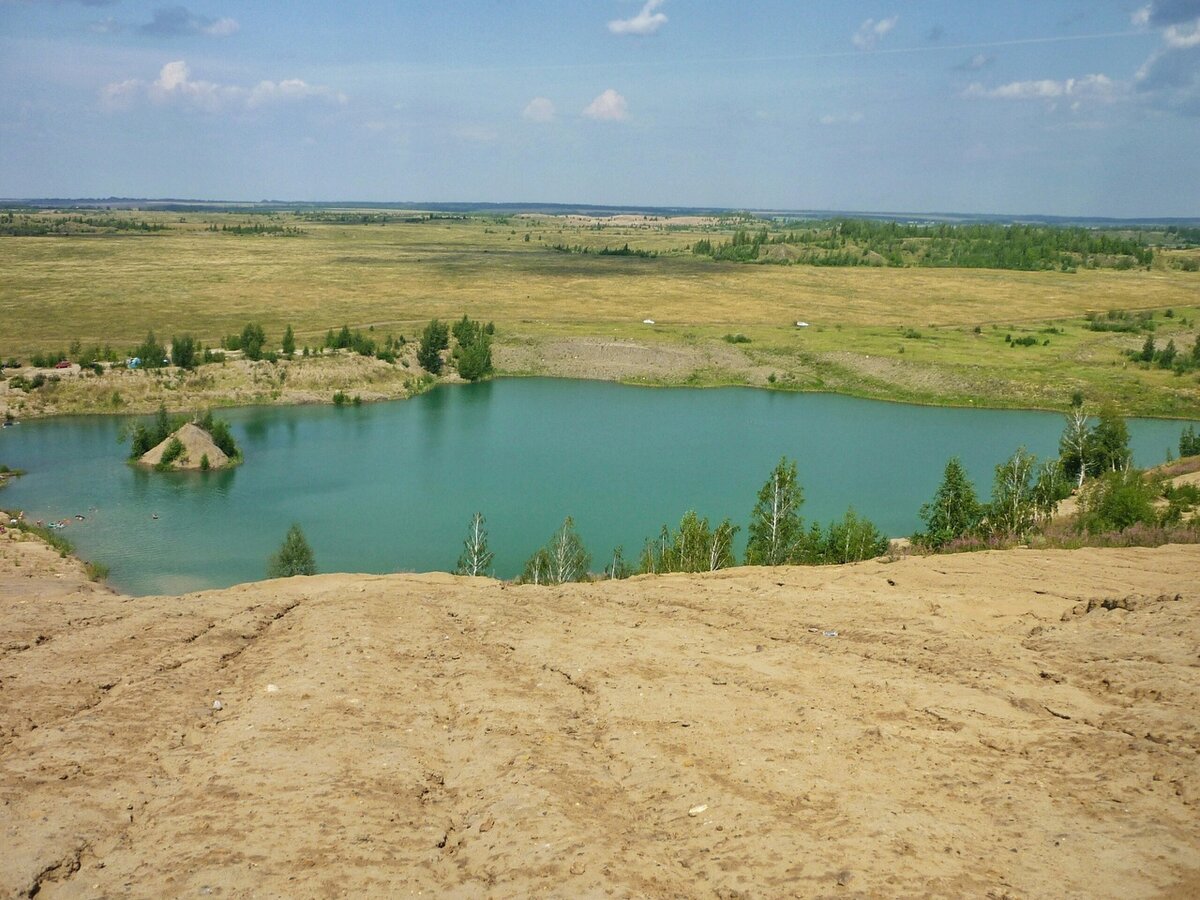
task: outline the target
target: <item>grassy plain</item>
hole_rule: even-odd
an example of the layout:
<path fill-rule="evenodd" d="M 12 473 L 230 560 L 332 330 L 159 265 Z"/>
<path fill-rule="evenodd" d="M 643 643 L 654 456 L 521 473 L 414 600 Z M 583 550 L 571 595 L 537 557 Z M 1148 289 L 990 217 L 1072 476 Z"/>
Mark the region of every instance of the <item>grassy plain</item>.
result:
<path fill-rule="evenodd" d="M 262 322 L 273 342 L 292 323 L 299 344 L 319 344 L 326 330 L 343 325 L 414 337 L 430 317 L 494 320 L 498 328 L 497 365 L 501 373 L 612 378 L 662 384 L 749 383 L 933 403 L 1052 407 L 1065 405 L 1074 389 L 1094 398 L 1113 397 L 1131 414 L 1200 417 L 1200 387 L 1195 373 L 1180 376 L 1127 363 L 1121 351 L 1140 345 L 1144 335 L 1088 332 L 1082 316 L 1089 311 L 1157 310 L 1157 341 L 1190 350 L 1200 314 L 1200 276 L 1158 262 L 1150 271 L 1081 270 L 1075 273 L 919 268 L 838 268 L 740 264 L 693 257 L 687 249 L 699 236 L 722 237 L 719 225 L 671 226 L 661 221 L 608 223 L 548 216 L 448 219 L 380 225 L 315 222 L 289 215 L 267 218 L 230 213 L 113 213 L 166 224 L 162 233 L 0 238 L 0 352 L 5 358 L 66 347 L 72 340 L 111 345 L 123 353 L 152 329 L 162 338 L 185 331 L 212 345 L 250 320 Z M 303 228 L 303 236 L 238 235 L 207 228 L 266 221 Z M 655 258 L 556 252 L 553 244 L 657 251 Z M 1034 333 L 1049 346 L 1013 347 L 1003 339 Z M 750 342 L 728 345 L 724 335 L 741 332 Z"/>

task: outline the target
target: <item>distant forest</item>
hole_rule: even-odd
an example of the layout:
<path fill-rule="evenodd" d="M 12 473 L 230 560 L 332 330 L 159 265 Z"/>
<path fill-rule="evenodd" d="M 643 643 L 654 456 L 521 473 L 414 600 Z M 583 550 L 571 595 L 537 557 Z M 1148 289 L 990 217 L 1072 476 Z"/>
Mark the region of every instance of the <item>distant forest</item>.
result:
<path fill-rule="evenodd" d="M 1185 246 L 1200 242 L 1200 229 L 1174 226 L 1147 234 L 1126 230 L 1017 224 L 909 224 L 858 219 L 837 219 L 823 222 L 786 223 L 780 228 L 738 229 L 729 241 L 716 243 L 704 238 L 692 244 L 692 254 L 728 261 L 827 266 L 861 266 L 987 268 L 1033 271 L 1072 271 L 1082 268 L 1129 269 L 1151 265 L 1155 253 L 1151 244 Z"/>
<path fill-rule="evenodd" d="M 0 235 L 15 236 L 35 236 L 109 233 L 122 231 L 151 233 L 166 230 L 166 225 L 120 217 L 75 215 L 67 216 L 47 216 L 22 214 L 9 211 L 0 214 Z"/>

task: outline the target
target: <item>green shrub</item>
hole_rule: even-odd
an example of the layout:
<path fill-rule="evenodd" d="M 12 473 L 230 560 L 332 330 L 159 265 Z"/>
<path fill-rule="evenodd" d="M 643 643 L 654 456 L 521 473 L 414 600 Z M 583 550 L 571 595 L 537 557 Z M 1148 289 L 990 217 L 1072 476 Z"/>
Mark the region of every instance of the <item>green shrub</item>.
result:
<path fill-rule="evenodd" d="M 1141 471 L 1132 468 L 1125 470 L 1110 471 L 1086 485 L 1079 497 L 1079 529 L 1092 534 L 1113 531 L 1120 531 L 1138 523 L 1152 525 L 1158 523 L 1153 501 L 1160 492 L 1152 481 L 1147 480 Z"/>
<path fill-rule="evenodd" d="M 315 575 L 317 571 L 313 552 L 298 524 L 293 524 L 287 533 L 279 551 L 268 559 L 267 578 L 281 578 L 302 575 L 306 576 Z"/>

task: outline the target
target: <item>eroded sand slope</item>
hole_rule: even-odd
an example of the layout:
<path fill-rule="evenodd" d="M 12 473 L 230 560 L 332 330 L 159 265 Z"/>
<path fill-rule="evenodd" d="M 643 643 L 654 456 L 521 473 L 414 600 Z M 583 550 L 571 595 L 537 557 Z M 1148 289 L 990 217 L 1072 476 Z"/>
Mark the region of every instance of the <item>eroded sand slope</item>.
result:
<path fill-rule="evenodd" d="M 831 568 L 753 569 L 555 588 L 520 587 L 444 576 L 317 576 L 173 598 L 127 599 L 88 585 L 70 561 L 0 538 L 0 893 L 17 896 L 409 896 L 796 896 L 1185 897 L 1200 894 L 1200 547 L 975 554 Z"/>

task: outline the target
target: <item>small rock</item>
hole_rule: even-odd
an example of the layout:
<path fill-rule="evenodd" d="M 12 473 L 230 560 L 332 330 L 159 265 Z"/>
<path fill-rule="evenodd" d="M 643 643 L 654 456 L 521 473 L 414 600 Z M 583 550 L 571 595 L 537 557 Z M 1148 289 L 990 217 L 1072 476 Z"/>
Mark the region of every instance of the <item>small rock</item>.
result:
<path fill-rule="evenodd" d="M 212 706 L 213 710 L 218 711 L 223 710 L 223 703 L 219 700 L 214 700 Z"/>
<path fill-rule="evenodd" d="M 494 818 L 489 817 L 479 824 L 478 830 L 482 833 L 489 832 L 494 825 Z"/>
<path fill-rule="evenodd" d="M 689 809 L 688 813 L 689 817 L 696 817 L 705 812 L 708 808 L 707 804 L 700 804 Z"/>
<path fill-rule="evenodd" d="M 279 688 L 274 684 L 268 684 L 266 687 L 266 692 L 271 693 L 278 692 Z"/>
<path fill-rule="evenodd" d="M 854 874 L 850 871 L 845 869 L 838 872 L 836 876 L 836 883 L 840 886 L 847 886 L 854 878 Z"/>

